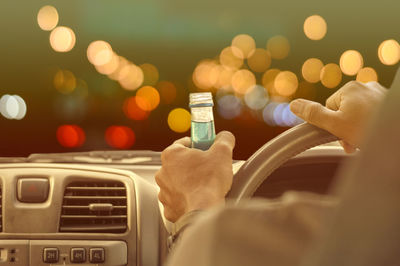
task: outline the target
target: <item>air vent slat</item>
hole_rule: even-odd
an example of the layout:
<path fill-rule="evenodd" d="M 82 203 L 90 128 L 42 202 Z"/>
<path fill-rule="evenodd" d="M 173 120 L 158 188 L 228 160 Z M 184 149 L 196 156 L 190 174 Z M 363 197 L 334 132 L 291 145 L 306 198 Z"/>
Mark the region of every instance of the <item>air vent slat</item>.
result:
<path fill-rule="evenodd" d="M 125 232 L 127 228 L 127 200 L 126 189 L 123 183 L 114 181 L 98 181 L 74 182 L 66 186 L 63 202 L 62 211 L 60 219 L 60 232 L 80 232 L 93 233 L 97 232 L 120 233 Z M 102 206 L 107 207 L 102 209 Z M 97 206 L 98 208 L 92 207 Z"/>

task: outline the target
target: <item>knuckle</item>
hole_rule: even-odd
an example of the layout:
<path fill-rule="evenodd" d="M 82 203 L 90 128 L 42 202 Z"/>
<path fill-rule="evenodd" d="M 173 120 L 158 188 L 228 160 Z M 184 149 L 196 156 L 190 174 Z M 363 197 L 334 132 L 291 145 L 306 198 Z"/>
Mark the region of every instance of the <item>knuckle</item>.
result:
<path fill-rule="evenodd" d="M 174 222 L 178 219 L 175 218 L 177 218 L 174 212 L 169 209 L 171 208 L 164 208 L 164 217 L 168 220 L 172 222 Z"/>
<path fill-rule="evenodd" d="M 232 153 L 232 148 L 228 143 L 222 142 L 224 143 L 218 143 L 215 148 L 215 150 L 217 153 L 228 154 Z"/>
<path fill-rule="evenodd" d="M 322 106 L 318 103 L 312 103 L 308 105 L 307 105 L 304 110 L 304 114 L 306 119 L 310 121 L 315 121 L 317 119 L 319 111 L 320 111 L 320 106 Z"/>

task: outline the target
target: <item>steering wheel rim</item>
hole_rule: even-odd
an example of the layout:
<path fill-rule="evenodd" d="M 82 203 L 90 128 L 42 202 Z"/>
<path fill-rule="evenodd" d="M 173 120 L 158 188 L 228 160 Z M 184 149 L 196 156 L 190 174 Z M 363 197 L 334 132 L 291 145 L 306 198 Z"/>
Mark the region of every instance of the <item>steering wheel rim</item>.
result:
<path fill-rule="evenodd" d="M 227 197 L 237 203 L 252 196 L 260 185 L 266 180 L 271 173 L 291 158 L 308 149 L 316 146 L 338 140 L 337 137 L 326 131 L 308 123 L 303 123 L 288 130 L 266 143 L 249 158 L 241 167 L 238 172 L 234 175 L 231 189 L 227 195 Z"/>

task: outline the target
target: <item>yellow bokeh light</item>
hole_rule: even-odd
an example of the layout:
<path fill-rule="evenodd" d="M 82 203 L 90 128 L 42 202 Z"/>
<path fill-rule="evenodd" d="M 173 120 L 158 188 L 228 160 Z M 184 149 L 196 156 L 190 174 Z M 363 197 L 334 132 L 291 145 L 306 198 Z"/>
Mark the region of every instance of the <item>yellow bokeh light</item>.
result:
<path fill-rule="evenodd" d="M 225 88 L 231 87 L 232 77 L 235 72 L 233 69 L 223 66 L 222 65 L 219 74 L 218 80 L 215 85 L 218 89 Z"/>
<path fill-rule="evenodd" d="M 253 55 L 248 58 L 247 62 L 250 69 L 256 72 L 264 72 L 268 69 L 271 64 L 271 58 L 270 53 L 266 50 L 261 48 L 257 48 L 253 54 Z"/>
<path fill-rule="evenodd" d="M 378 49 L 378 56 L 381 62 L 386 65 L 394 65 L 398 63 L 400 59 L 400 46 L 398 42 L 395 40 L 391 39 L 385 41 L 381 43 Z"/>
<path fill-rule="evenodd" d="M 333 88 L 337 87 L 340 83 L 342 79 L 342 72 L 340 68 L 337 64 L 332 63 L 324 66 L 321 71 L 321 77 L 320 75 L 321 82 L 325 87 L 329 88 Z"/>
<path fill-rule="evenodd" d="M 73 49 L 74 45 L 75 47 L 76 39 L 75 34 L 72 29 L 63 26 L 59 26 L 52 30 L 51 34 L 50 35 L 50 44 L 53 49 L 58 52 L 67 52 Z"/>
<path fill-rule="evenodd" d="M 116 71 L 118 69 L 119 65 L 119 56 L 114 53 L 112 59 L 107 63 L 103 65 L 95 65 L 96 70 L 100 73 L 104 75 L 110 75 Z"/>
<path fill-rule="evenodd" d="M 319 40 L 323 39 L 326 34 L 327 30 L 327 25 L 325 19 L 318 15 L 312 15 L 306 19 L 303 26 L 304 32 L 307 37 L 312 40 Z"/>
<path fill-rule="evenodd" d="M 307 60 L 306 60 L 303 65 L 302 68 L 302 72 L 303 78 L 307 81 L 311 83 L 316 83 L 320 81 L 320 73 L 323 67 L 324 66 L 322 61 L 316 58 L 311 58 Z"/>
<path fill-rule="evenodd" d="M 374 81 L 377 82 L 378 80 L 378 76 L 376 72 L 373 68 L 369 67 L 365 67 L 360 70 L 357 75 L 356 80 L 360 82 L 366 83 Z"/>
<path fill-rule="evenodd" d="M 235 53 L 236 53 L 237 54 L 241 52 L 238 48 L 231 46 L 232 47 L 227 47 L 222 50 L 219 56 L 220 63 L 224 66 L 231 68 L 238 69 L 243 65 L 243 59 L 236 56 Z"/>
<path fill-rule="evenodd" d="M 90 43 L 87 49 L 87 55 L 89 62 L 96 66 L 99 66 L 104 65 L 108 63 L 113 59 L 114 53 L 110 44 L 104 41 L 100 40 L 96 41 L 94 41 Z"/>
<path fill-rule="evenodd" d="M 183 133 L 189 130 L 191 125 L 191 117 L 190 113 L 186 110 L 182 108 L 176 108 L 171 111 L 168 116 L 168 125 L 170 128 L 172 130 L 179 133 Z"/>
<path fill-rule="evenodd" d="M 144 86 L 137 91 L 136 96 L 147 101 L 148 102 L 144 105 L 139 101 L 137 101 L 137 105 L 143 110 L 147 111 L 151 111 L 153 110 L 159 105 L 160 101 L 160 97 L 159 93 L 154 87 L 148 86 Z"/>
<path fill-rule="evenodd" d="M 143 82 L 144 77 L 142 69 L 137 66 L 133 64 L 128 64 L 122 68 L 119 74 L 118 79 L 119 82 L 122 87 L 127 90 L 135 90 L 141 86 Z"/>
<path fill-rule="evenodd" d="M 235 37 L 232 41 L 232 47 L 234 47 L 238 49 L 233 49 L 232 51 L 236 57 L 241 58 L 249 58 L 254 52 L 256 48 L 255 40 L 249 35 L 245 34 L 240 34 Z"/>
<path fill-rule="evenodd" d="M 347 50 L 341 55 L 340 60 L 340 67 L 342 71 L 345 75 L 353 76 L 357 74 L 359 70 L 363 67 L 364 61 L 362 56 L 358 51 L 354 50 Z"/>
<path fill-rule="evenodd" d="M 279 59 L 277 60 L 283 59 L 287 57 L 290 51 L 290 46 L 289 42 L 287 38 L 283 36 L 275 36 L 271 38 L 270 38 L 267 43 L 267 49 L 273 59 Z"/>
<path fill-rule="evenodd" d="M 159 72 L 156 66 L 153 65 L 148 63 L 146 63 L 139 66 L 142 70 L 144 75 L 144 79 L 143 84 L 145 85 L 149 85 L 153 86 L 154 85 L 158 82 L 159 78 Z"/>
<path fill-rule="evenodd" d="M 201 62 L 200 62 L 195 69 L 193 75 L 193 81 L 195 85 L 199 88 L 203 90 L 206 90 L 211 88 L 218 82 L 219 74 L 219 67 L 220 67 L 215 61 L 211 60 L 205 60 Z"/>
<path fill-rule="evenodd" d="M 250 71 L 245 69 L 242 69 L 235 72 L 232 77 L 232 87 L 236 93 L 244 95 L 245 93 L 256 85 L 256 79 L 254 74 Z"/>
<path fill-rule="evenodd" d="M 71 72 L 67 70 L 58 70 L 54 77 L 53 82 L 55 88 L 60 92 L 64 94 L 68 94 L 72 92 L 73 92 L 77 85 L 77 81 L 75 75 Z"/>
<path fill-rule="evenodd" d="M 46 5 L 41 8 L 38 13 L 37 17 L 37 21 L 39 26 L 42 30 L 49 31 L 53 30 L 57 25 L 59 20 L 59 16 L 56 8 L 52 6 L 48 5 Z"/>
<path fill-rule="evenodd" d="M 293 95 L 296 91 L 298 87 L 298 79 L 296 75 L 293 72 L 289 71 L 282 71 L 277 75 L 275 79 L 274 84 L 275 89 L 278 94 L 284 97 L 287 97 Z"/>
<path fill-rule="evenodd" d="M 263 74 L 262 79 L 262 84 L 267 90 L 270 95 L 276 95 L 277 93 L 274 85 L 276 76 L 281 72 L 279 69 L 270 69 Z"/>

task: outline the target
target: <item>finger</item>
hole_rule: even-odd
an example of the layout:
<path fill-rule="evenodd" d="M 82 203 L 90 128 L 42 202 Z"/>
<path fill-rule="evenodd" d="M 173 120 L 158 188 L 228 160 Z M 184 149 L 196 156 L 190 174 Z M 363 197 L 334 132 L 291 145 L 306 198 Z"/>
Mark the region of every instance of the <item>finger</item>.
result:
<path fill-rule="evenodd" d="M 291 111 L 296 115 L 307 122 L 321 128 L 331 132 L 335 130 L 334 125 L 335 127 L 335 122 L 337 118 L 336 112 L 329 109 L 316 102 L 311 101 L 303 99 L 297 99 L 291 102 L 290 107 Z"/>
<path fill-rule="evenodd" d="M 341 140 L 339 142 L 343 148 L 346 153 L 350 154 L 356 152 L 357 149 L 352 146 L 352 145 L 345 141 Z"/>
<path fill-rule="evenodd" d="M 226 131 L 220 131 L 222 132 L 218 133 L 215 139 L 213 144 L 210 148 L 210 150 L 214 150 L 212 151 L 223 149 L 223 150 L 231 153 L 233 150 L 235 146 L 235 139 L 234 135 L 230 132 Z"/>
<path fill-rule="evenodd" d="M 183 146 L 187 147 L 191 147 L 192 142 L 190 137 L 183 137 L 183 138 L 176 140 L 173 144 L 183 145 Z"/>
<path fill-rule="evenodd" d="M 338 90 L 326 100 L 326 107 L 330 109 L 335 111 L 339 110 L 340 106 L 341 98 L 341 93 L 343 93 L 339 90 Z"/>

